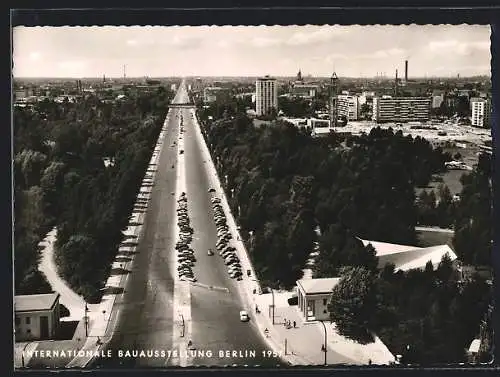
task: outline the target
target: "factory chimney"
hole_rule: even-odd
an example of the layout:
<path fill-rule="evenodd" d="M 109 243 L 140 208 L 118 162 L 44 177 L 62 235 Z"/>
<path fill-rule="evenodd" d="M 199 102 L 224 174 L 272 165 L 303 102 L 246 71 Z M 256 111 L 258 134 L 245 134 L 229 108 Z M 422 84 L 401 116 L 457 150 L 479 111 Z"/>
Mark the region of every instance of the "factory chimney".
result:
<path fill-rule="evenodd" d="M 398 94 L 398 71 L 396 68 L 395 77 L 395 81 L 394 94 L 396 98 Z"/>
<path fill-rule="evenodd" d="M 409 81 L 408 80 L 408 60 L 405 60 L 405 82 Z"/>

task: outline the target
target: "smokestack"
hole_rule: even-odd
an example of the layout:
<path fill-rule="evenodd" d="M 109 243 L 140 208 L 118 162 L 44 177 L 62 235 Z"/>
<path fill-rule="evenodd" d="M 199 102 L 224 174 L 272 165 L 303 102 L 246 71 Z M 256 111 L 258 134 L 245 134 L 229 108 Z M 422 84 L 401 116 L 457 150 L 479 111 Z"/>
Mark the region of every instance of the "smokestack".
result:
<path fill-rule="evenodd" d="M 396 68 L 395 77 L 395 86 L 394 88 L 395 96 L 399 95 L 398 94 L 398 71 Z"/>
<path fill-rule="evenodd" d="M 405 82 L 409 81 L 408 80 L 408 60 L 405 60 Z"/>

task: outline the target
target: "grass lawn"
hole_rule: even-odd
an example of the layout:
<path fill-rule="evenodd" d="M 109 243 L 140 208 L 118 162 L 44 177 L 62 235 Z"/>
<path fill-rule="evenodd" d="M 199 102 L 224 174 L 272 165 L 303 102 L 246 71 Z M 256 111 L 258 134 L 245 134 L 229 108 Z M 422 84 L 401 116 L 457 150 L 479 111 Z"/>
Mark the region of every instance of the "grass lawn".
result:
<path fill-rule="evenodd" d="M 451 241 L 454 235 L 450 233 L 444 233 L 432 231 L 417 231 L 418 243 L 420 247 L 428 247 L 440 245 L 447 244 L 451 247 L 452 245 Z"/>
<path fill-rule="evenodd" d="M 437 187 L 442 183 L 448 186 L 452 195 L 460 194 L 462 189 L 462 185 L 460 182 L 461 175 L 470 173 L 469 171 L 463 170 L 448 170 L 444 173 L 439 175 L 437 180 L 431 181 L 426 189 L 428 191 L 434 189 L 437 194 Z M 471 145 L 467 148 L 458 148 L 444 149 L 448 152 L 453 156 L 457 152 L 461 154 L 461 160 L 465 162 L 469 166 L 474 166 L 478 160 L 477 153 L 479 150 L 479 148 Z M 418 196 L 424 188 L 416 188 L 416 195 Z"/>

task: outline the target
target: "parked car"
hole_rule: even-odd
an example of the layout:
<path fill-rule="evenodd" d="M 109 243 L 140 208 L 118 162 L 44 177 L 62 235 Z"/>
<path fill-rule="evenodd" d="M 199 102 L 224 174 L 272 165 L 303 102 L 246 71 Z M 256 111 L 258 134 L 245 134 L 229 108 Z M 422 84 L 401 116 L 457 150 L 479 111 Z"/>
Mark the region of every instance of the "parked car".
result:
<path fill-rule="evenodd" d="M 247 312 L 248 311 L 242 310 L 241 310 L 239 314 L 240 317 L 240 321 L 245 322 L 249 321 L 249 316 Z"/>

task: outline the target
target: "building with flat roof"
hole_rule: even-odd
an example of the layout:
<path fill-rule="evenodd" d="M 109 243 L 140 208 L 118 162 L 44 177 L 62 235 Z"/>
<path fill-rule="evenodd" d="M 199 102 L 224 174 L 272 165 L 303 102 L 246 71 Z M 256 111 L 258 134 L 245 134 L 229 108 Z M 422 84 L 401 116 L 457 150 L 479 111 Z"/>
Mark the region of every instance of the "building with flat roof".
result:
<path fill-rule="evenodd" d="M 48 294 L 22 295 L 16 295 L 14 299 L 15 317 L 15 335 L 16 341 L 37 340 L 52 339 L 58 334 L 60 316 L 59 301 L 60 295 L 57 293 L 52 293 Z"/>
<path fill-rule="evenodd" d="M 423 248 L 412 246 L 387 243 L 360 239 L 365 247 L 369 244 L 374 248 L 379 261 L 378 267 L 382 268 L 387 264 L 391 263 L 395 265 L 395 271 L 407 271 L 413 269 L 423 269 L 430 260 L 435 270 L 445 254 L 448 254 L 451 260 L 453 261 L 457 260 L 457 256 L 451 248 L 446 244 Z"/>
<path fill-rule="evenodd" d="M 337 95 L 337 115 L 346 117 L 347 121 L 353 120 L 357 120 L 359 114 L 358 97 L 355 95 Z"/>
<path fill-rule="evenodd" d="M 256 95 L 255 99 L 256 105 L 256 116 L 268 115 L 273 109 L 278 113 L 278 99 L 277 80 L 269 76 L 265 76 L 257 79 L 256 82 Z"/>
<path fill-rule="evenodd" d="M 315 98 L 319 89 L 319 86 L 315 84 L 303 83 L 294 83 L 290 89 L 290 93 L 292 96 L 306 98 Z"/>
<path fill-rule="evenodd" d="M 203 91 L 203 102 L 206 103 L 210 103 L 215 102 L 218 100 L 224 100 L 228 95 L 229 94 L 227 89 L 226 88 L 218 87 L 205 87 Z"/>
<path fill-rule="evenodd" d="M 395 268 L 395 272 L 400 271 L 406 271 L 414 269 L 424 269 L 430 260 L 435 270 L 444 257 L 447 253 L 456 268 L 458 263 L 457 256 L 448 245 L 440 245 L 423 248 L 413 246 L 366 240 L 358 238 L 365 247 L 370 243 L 375 250 L 376 254 L 379 261 L 378 268 L 381 269 L 387 264 L 394 264 Z M 326 320 L 330 320 L 330 315 L 327 307 L 334 287 L 339 283 L 341 277 L 334 277 L 330 278 L 304 278 L 296 282 L 299 310 L 305 321 Z"/>
<path fill-rule="evenodd" d="M 311 129 L 311 136 L 316 137 L 326 136 L 330 134 L 333 130 L 333 129 L 330 125 L 330 121 L 326 119 L 322 119 L 310 118 L 312 119 L 307 119 L 307 129 Z"/>
<path fill-rule="evenodd" d="M 471 125 L 477 127 L 490 127 L 491 105 L 489 100 L 487 99 L 475 97 L 470 100 L 471 110 Z"/>
<path fill-rule="evenodd" d="M 340 280 L 339 276 L 334 278 L 304 279 L 296 281 L 297 287 L 298 304 L 299 310 L 305 319 L 306 321 L 323 320 L 328 320 L 330 316 L 327 307 L 333 288 L 337 285 Z"/>
<path fill-rule="evenodd" d="M 399 122 L 404 123 L 414 121 L 427 121 L 430 119 L 431 97 L 396 97 L 385 96 L 381 97 L 373 97 L 373 111 L 372 120 L 378 123 L 391 122 Z"/>
<path fill-rule="evenodd" d="M 432 108 L 435 109 L 440 107 L 444 100 L 444 95 L 442 94 L 440 95 L 433 95 L 432 98 Z"/>

